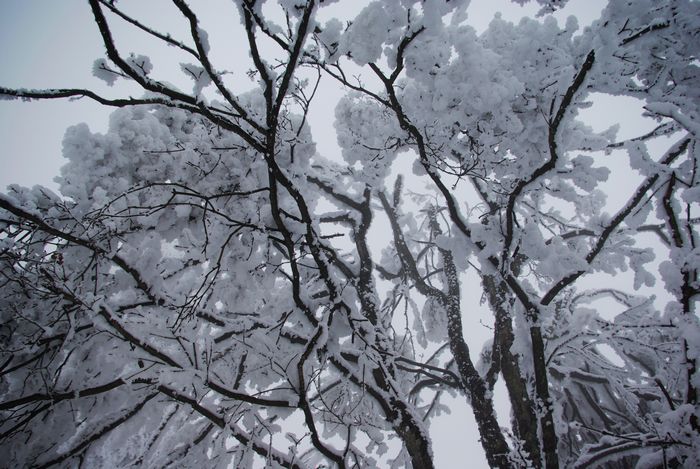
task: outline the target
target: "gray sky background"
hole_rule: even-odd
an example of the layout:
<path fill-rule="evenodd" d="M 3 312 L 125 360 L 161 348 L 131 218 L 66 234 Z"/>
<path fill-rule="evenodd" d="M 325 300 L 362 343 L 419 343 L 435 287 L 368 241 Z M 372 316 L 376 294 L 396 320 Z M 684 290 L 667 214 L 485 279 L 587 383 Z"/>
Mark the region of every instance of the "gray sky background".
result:
<path fill-rule="evenodd" d="M 93 61 L 103 56 L 103 47 L 86 1 L 77 0 L 0 0 L 0 86 L 42 88 L 78 87 L 91 89 L 110 97 L 139 96 L 142 92 L 121 80 L 113 89 L 91 75 Z M 86 99 L 73 101 L 61 100 L 36 102 L 0 101 L 0 189 L 11 183 L 26 185 L 42 184 L 56 190 L 53 180 L 62 164 L 61 141 L 66 127 L 86 121 L 93 131 L 106 132 L 110 110 Z M 214 64 L 234 72 L 226 79 L 246 87 L 247 54 L 247 45 L 235 36 L 229 26 L 238 19 L 234 8 L 228 0 L 206 0 L 207 8 L 202 11 L 202 26 L 209 31 Z M 437 467 L 486 467 L 478 441 L 470 411 L 460 402 L 451 415 L 443 417 L 433 436 Z M 154 75 L 189 91 L 191 85 L 179 70 L 178 61 L 187 61 L 187 57 L 178 57 L 174 49 L 148 49 L 144 36 L 131 29 L 116 27 L 119 22 L 113 21 L 116 38 L 122 53 L 134 52 L 150 55 L 154 66 Z M 583 113 L 587 122 L 597 130 L 602 130 L 617 122 L 627 123 L 621 129 L 620 138 L 627 138 L 649 129 L 652 124 L 639 117 L 641 105 L 630 99 L 596 100 L 593 107 Z M 339 154 L 333 127 L 334 104 L 343 93 L 331 80 L 325 80 L 313 107 L 310 122 L 320 153 L 328 157 Z M 472 0 L 469 23 L 479 31 L 483 31 L 496 11 L 501 11 L 504 18 L 517 22 L 524 15 L 532 16 L 539 9 L 533 2 L 523 7 L 502 0 Z M 119 5 L 126 8 L 133 4 L 157 25 L 167 27 L 183 40 L 187 38 L 187 26 L 166 0 L 136 1 L 122 0 Z M 597 18 L 605 2 L 601 0 L 572 0 L 566 10 L 557 14 L 560 23 L 570 14 L 577 16 L 581 28 Z M 354 15 L 366 1 L 343 0 L 326 11 L 324 17 L 335 14 Z M 479 323 L 487 317 L 477 314 L 465 320 L 465 330 L 486 339 L 491 332 Z M 610 160 L 608 165 L 620 172 L 626 169 L 625 162 Z M 612 193 L 619 182 L 612 178 L 609 188 Z M 199 7 L 201 3 L 190 0 L 192 7 Z M 469 459 L 454 459 L 467 454 Z M 504 423 L 509 416 L 500 415 Z M 637 184 L 630 182 L 629 191 Z M 502 390 L 497 393 L 502 398 Z"/>

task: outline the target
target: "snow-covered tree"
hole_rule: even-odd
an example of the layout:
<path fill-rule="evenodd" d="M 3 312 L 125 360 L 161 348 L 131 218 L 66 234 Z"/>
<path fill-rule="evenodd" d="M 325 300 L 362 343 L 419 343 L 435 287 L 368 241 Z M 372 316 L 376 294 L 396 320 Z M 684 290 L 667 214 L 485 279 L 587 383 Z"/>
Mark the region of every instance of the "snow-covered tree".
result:
<path fill-rule="evenodd" d="M 0 443 L 5 463 L 12 466 L 345 467 L 435 467 L 429 428 L 446 411 L 444 396 L 457 396 L 473 413 L 486 460 L 493 467 L 697 467 L 700 461 L 696 360 L 700 351 L 700 330 L 696 308 L 700 254 L 698 236 L 700 105 L 700 3 L 689 0 L 611 1 L 597 21 L 580 32 L 573 17 L 562 26 L 550 14 L 567 2 L 540 0 L 542 17 L 513 24 L 497 17 L 481 35 L 469 26 L 466 0 L 386 0 L 369 2 L 356 18 L 321 20 L 318 14 L 333 0 L 233 1 L 253 67 L 248 74 L 256 86 L 243 93 L 213 60 L 205 26 L 185 0 L 171 0 L 190 26 L 188 39 L 155 29 L 130 13 L 128 1 L 89 0 L 107 55 L 94 63 L 94 74 L 111 85 L 127 79 L 143 88 L 143 97 L 109 98 L 87 89 L 0 89 L 4 99 L 88 98 L 116 108 L 104 136 L 80 125 L 67 130 L 59 196 L 45 188 L 11 186 L 0 198 Z M 618 140 L 615 128 L 597 133 L 578 117 L 593 95 L 637 97 L 658 127 L 634 138 Z M 180 68 L 194 82 L 191 93 L 160 79 L 148 56 L 122 52 L 111 31 L 121 21 L 188 56 Z M 335 109 L 339 155 L 318 155 L 307 119 L 320 80 L 336 83 L 348 92 Z M 480 302 L 492 313 L 492 337 L 478 354 L 462 322 Z M 608 201 L 608 158 L 627 159 L 631 181 L 616 181 L 616 201 Z M 498 422 L 493 393 L 502 380 L 509 400 L 509 426 Z M 390 235 L 386 244 L 371 238 L 374 223 Z"/>

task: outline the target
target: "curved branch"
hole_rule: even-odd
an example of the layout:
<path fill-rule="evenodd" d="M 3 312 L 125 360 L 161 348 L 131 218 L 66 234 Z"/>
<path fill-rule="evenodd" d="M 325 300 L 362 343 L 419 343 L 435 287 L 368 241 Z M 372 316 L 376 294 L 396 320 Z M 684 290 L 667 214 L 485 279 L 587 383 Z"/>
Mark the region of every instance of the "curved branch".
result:
<path fill-rule="evenodd" d="M 565 93 L 555 116 L 549 123 L 548 142 L 550 158 L 547 162 L 538 168 L 526 179 L 521 179 L 511 193 L 508 199 L 506 210 L 506 229 L 503 248 L 501 256 L 501 266 L 505 267 L 510 256 L 510 248 L 513 241 L 513 233 L 515 218 L 515 203 L 525 187 L 538 179 L 548 172 L 554 169 L 559 158 L 557 148 L 557 136 L 560 125 L 575 95 L 584 83 L 587 74 L 592 68 L 595 58 L 595 54 L 592 49 L 588 54 L 579 71 Z"/>
<path fill-rule="evenodd" d="M 633 196 L 627 203 L 611 220 L 603 230 L 596 242 L 585 258 L 586 262 L 590 265 L 595 260 L 602 250 L 610 237 L 641 201 L 648 190 L 655 185 L 661 175 L 657 173 L 650 177 L 640 185 Z M 547 305 L 565 288 L 572 284 L 587 271 L 579 270 L 564 277 L 551 288 L 542 298 L 540 302 L 543 305 Z M 672 146 L 661 160 L 659 164 L 664 166 L 668 166 L 680 155 L 685 151 L 690 143 L 691 139 L 687 137 Z"/>
<path fill-rule="evenodd" d="M 224 84 L 219 73 L 217 73 L 210 62 L 206 48 L 204 44 L 201 31 L 198 25 L 198 20 L 195 14 L 183 0 L 173 0 L 173 2 L 187 19 L 190 25 L 191 35 L 195 43 L 198 53 L 197 57 L 216 87 L 229 104 L 239 113 L 244 120 L 256 130 L 264 135 L 265 129 L 252 119 L 248 115 L 244 108 L 238 102 L 228 89 Z"/>
<path fill-rule="evenodd" d="M 127 22 L 147 33 L 161 40 L 186 52 L 193 56 L 199 60 L 199 56 L 198 53 L 189 47 L 182 43 L 173 39 L 170 35 L 165 35 L 148 27 L 124 13 L 113 4 L 115 3 L 105 0 L 98 0 L 102 5 Z"/>

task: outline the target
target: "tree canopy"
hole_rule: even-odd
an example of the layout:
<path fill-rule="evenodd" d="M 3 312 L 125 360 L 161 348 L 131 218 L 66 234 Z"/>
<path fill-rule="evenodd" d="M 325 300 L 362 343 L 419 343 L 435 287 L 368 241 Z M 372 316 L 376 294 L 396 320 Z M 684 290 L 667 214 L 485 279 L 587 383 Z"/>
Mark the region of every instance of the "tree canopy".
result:
<path fill-rule="evenodd" d="M 540 17 L 513 24 L 497 16 L 480 35 L 470 25 L 467 0 L 371 0 L 355 18 L 321 19 L 320 13 L 341 3 L 327 0 L 234 0 L 229 8 L 242 43 L 212 45 L 194 2 L 171 1 L 188 26 L 189 38 L 161 30 L 133 14 L 128 1 L 88 0 L 107 54 L 93 63 L 94 75 L 116 88 L 127 80 L 142 88 L 141 96 L 110 97 L 88 89 L 0 89 L 2 99 L 86 98 L 115 108 L 106 134 L 92 133 L 84 123 L 66 131 L 59 195 L 44 187 L 11 186 L 0 197 L 0 439 L 6 463 L 13 466 L 282 467 L 435 467 L 431 427 L 458 404 L 472 411 L 484 456 L 491 467 L 700 467 L 696 361 L 700 348 L 696 298 L 700 291 L 698 234 L 700 106 L 700 3 L 689 0 L 610 1 L 596 22 L 580 30 L 574 17 L 561 25 L 550 15 L 567 1 L 540 0 Z M 618 139 L 616 127 L 598 132 L 580 117 L 593 98 L 635 97 L 653 128 L 631 138 Z M 112 29 L 122 23 L 175 50 L 193 87 L 185 91 L 168 82 L 145 54 L 123 51 Z M 320 81 L 334 83 L 346 92 L 334 109 L 338 155 L 319 155 L 308 120 Z M 213 48 L 247 48 L 251 68 L 226 71 L 211 57 Z M 479 306 L 489 310 L 490 341 L 474 341 L 463 323 Z M 507 410 L 493 405 L 498 386 L 505 390 Z M 624 171 L 612 171 L 612 161 L 623 161 Z M 252 86 L 243 92 L 236 85 L 246 78 Z"/>

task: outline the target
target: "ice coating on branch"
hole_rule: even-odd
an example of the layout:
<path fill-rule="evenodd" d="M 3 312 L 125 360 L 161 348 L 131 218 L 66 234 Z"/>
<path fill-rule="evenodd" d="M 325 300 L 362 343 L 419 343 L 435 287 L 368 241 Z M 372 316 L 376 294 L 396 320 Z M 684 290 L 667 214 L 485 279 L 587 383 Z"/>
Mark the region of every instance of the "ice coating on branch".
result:
<path fill-rule="evenodd" d="M 384 53 L 390 65 L 394 66 L 400 44 L 406 32 L 427 35 L 437 34 L 443 29 L 443 18 L 451 12 L 463 10 L 469 2 L 464 0 L 430 0 L 426 2 L 421 2 L 414 0 L 386 0 L 372 2 L 362 10 L 342 36 L 341 45 L 341 52 L 349 57 L 359 65 L 376 62 Z"/>
<path fill-rule="evenodd" d="M 205 53 L 209 54 L 210 48 L 208 32 L 200 27 L 198 27 L 197 30 L 197 34 L 199 38 L 200 42 Z"/>
<path fill-rule="evenodd" d="M 82 124 L 69 128 L 64 139 L 64 155 L 70 162 L 62 169 L 61 190 L 64 195 L 70 197 L 80 204 L 88 204 L 90 199 L 94 197 L 94 206 L 100 206 L 109 200 L 105 197 L 115 196 L 125 191 L 140 179 L 168 178 L 167 171 L 158 161 L 151 158 L 142 150 L 167 148 L 172 143 L 172 137 L 167 127 L 144 108 L 122 109 L 115 111 L 110 118 L 110 131 L 107 135 L 91 134 L 86 124 Z M 118 175 L 113 178 L 105 177 L 111 174 Z M 133 152 L 136 148 L 141 151 Z"/>
<path fill-rule="evenodd" d="M 689 116 L 685 114 L 676 106 L 670 103 L 662 103 L 654 102 L 646 105 L 645 108 L 652 113 L 662 116 L 672 118 L 677 122 L 697 139 L 700 138 L 700 122 L 698 122 L 698 116 Z"/>
<path fill-rule="evenodd" d="M 610 2 L 603 12 L 603 19 L 593 27 L 583 39 L 595 47 L 602 67 L 601 73 L 594 78 L 599 87 L 615 94 L 629 94 L 644 100 L 652 106 L 677 113 L 678 122 L 687 118 L 697 122 L 700 99 L 700 93 L 695 85 L 699 74 L 696 58 L 700 52 L 700 47 L 694 33 L 700 24 L 700 6 L 697 2 L 685 1 L 677 3 L 660 3 L 650 0 L 644 0 L 637 2 Z M 619 60 L 619 50 L 624 50 L 625 60 Z"/>
<path fill-rule="evenodd" d="M 609 169 L 603 167 L 593 168 L 594 160 L 591 156 L 585 155 L 579 155 L 571 159 L 572 170 L 571 168 L 572 182 L 579 188 L 587 192 L 592 192 L 597 186 L 599 182 L 603 182 L 607 180 L 610 173 Z"/>
<path fill-rule="evenodd" d="M 373 2 L 366 6 L 362 11 L 355 19 L 343 37 L 345 45 L 345 53 L 349 56 L 359 65 L 364 65 L 368 63 L 376 61 L 382 53 L 382 45 L 387 39 L 392 25 L 392 21 L 383 4 L 379 2 Z"/>
<path fill-rule="evenodd" d="M 344 97 L 338 103 L 335 110 L 337 135 L 338 143 L 343 151 L 343 158 L 350 166 L 359 165 L 358 171 L 362 175 L 362 179 L 372 186 L 378 186 L 388 174 L 401 144 L 398 136 L 398 124 L 391 112 L 379 105 L 358 95 Z"/>
<path fill-rule="evenodd" d="M 127 65 L 128 63 L 137 74 L 143 77 L 147 76 L 152 70 L 153 66 L 151 62 L 149 57 L 142 55 L 137 55 L 133 53 L 126 59 Z"/>
<path fill-rule="evenodd" d="M 335 18 L 332 18 L 324 24 L 321 33 L 317 34 L 322 46 L 325 59 L 331 63 L 336 61 L 341 52 L 339 47 L 344 26 L 341 21 Z"/>
<path fill-rule="evenodd" d="M 101 58 L 94 61 L 93 65 L 92 72 L 94 76 L 106 82 L 109 86 L 113 86 L 117 79 L 121 74 L 120 72 L 116 71 L 111 67 L 105 59 Z"/>
<path fill-rule="evenodd" d="M 199 96 L 204 88 L 205 88 L 211 84 L 211 78 L 203 67 L 188 63 L 180 63 L 181 69 L 194 83 L 192 94 L 195 96 Z"/>

